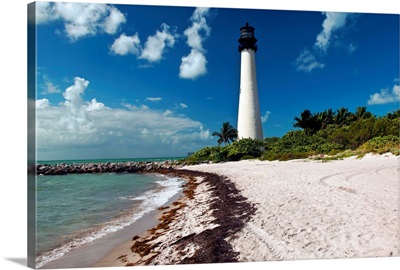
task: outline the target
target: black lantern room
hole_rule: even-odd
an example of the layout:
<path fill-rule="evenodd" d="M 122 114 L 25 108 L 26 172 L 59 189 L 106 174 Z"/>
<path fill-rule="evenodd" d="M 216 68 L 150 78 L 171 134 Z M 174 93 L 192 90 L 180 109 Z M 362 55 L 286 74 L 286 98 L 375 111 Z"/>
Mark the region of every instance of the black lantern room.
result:
<path fill-rule="evenodd" d="M 257 40 L 254 35 L 255 28 L 249 25 L 249 23 L 246 23 L 246 25 L 240 28 L 241 35 L 238 41 L 240 43 L 238 47 L 239 52 L 240 52 L 245 49 L 252 49 L 255 53 L 257 50 L 257 43 L 256 45 Z"/>

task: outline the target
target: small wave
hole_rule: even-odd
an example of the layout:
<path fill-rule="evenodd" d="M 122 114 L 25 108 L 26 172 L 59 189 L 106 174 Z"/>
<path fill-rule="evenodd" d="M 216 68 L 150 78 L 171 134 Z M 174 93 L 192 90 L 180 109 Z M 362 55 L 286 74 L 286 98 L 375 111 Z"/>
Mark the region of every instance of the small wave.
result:
<path fill-rule="evenodd" d="M 85 234 L 60 247 L 48 252 L 45 252 L 37 257 L 36 262 L 36 267 L 39 268 L 50 262 L 58 259 L 67 253 L 73 250 L 104 236 L 122 229 L 123 228 L 132 224 L 146 214 L 156 209 L 165 204 L 175 195 L 182 190 L 182 186 L 183 180 L 175 177 L 167 178 L 164 180 L 155 181 L 161 188 L 154 190 L 149 190 L 138 196 L 132 197 L 120 197 L 120 199 L 126 199 L 136 201 L 142 201 L 138 207 L 129 211 L 129 213 L 123 215 L 109 222 L 104 224 L 95 230 Z"/>
<path fill-rule="evenodd" d="M 102 237 L 108 234 L 119 230 L 131 224 L 136 220 L 140 218 L 145 213 L 137 213 L 131 216 L 131 220 L 126 219 L 126 220 L 122 219 L 117 221 L 110 222 L 110 223 L 95 231 L 93 231 L 79 238 L 77 238 L 66 244 L 60 247 L 48 252 L 46 252 L 37 257 L 36 263 L 36 267 L 39 268 L 46 264 L 59 258 L 71 251 L 93 241 Z"/>

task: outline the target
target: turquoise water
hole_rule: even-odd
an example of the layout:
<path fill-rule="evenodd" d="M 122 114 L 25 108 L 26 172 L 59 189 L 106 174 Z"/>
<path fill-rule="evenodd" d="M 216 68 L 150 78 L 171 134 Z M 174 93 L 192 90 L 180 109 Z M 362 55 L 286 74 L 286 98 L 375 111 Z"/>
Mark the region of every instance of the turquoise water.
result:
<path fill-rule="evenodd" d="M 37 268 L 62 256 L 67 252 L 94 240 L 121 229 L 133 223 L 145 214 L 156 209 L 166 203 L 176 194 L 180 191 L 183 181 L 177 178 L 167 178 L 161 175 L 139 174 L 105 174 L 76 174 L 57 176 L 37 176 L 37 247 L 38 253 Z"/>

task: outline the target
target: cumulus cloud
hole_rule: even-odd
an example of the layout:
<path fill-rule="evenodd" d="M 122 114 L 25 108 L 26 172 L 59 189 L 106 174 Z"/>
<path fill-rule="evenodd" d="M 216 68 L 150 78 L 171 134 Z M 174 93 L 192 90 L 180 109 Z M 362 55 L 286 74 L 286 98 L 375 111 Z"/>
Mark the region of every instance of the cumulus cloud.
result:
<path fill-rule="evenodd" d="M 266 123 L 271 113 L 271 111 L 266 111 L 265 115 L 261 117 L 261 119 L 262 123 Z"/>
<path fill-rule="evenodd" d="M 322 50 L 322 51 L 326 52 L 329 46 L 332 34 L 337 30 L 344 27 L 345 26 L 348 15 L 347 13 L 329 12 L 325 12 L 323 13 L 326 17 L 322 24 L 322 30 L 318 35 L 316 38 L 315 47 Z"/>
<path fill-rule="evenodd" d="M 128 36 L 123 33 L 115 40 L 111 46 L 110 51 L 113 53 L 120 55 L 125 55 L 129 54 L 138 55 L 140 54 L 141 47 L 140 46 L 140 41 L 139 37 L 137 33 L 136 34 L 132 36 Z"/>
<path fill-rule="evenodd" d="M 40 110 L 43 109 L 44 109 L 50 106 L 50 103 L 48 99 L 42 98 L 44 99 L 36 100 L 36 109 Z"/>
<path fill-rule="evenodd" d="M 188 105 L 187 105 L 183 103 L 179 103 L 180 107 L 183 108 L 188 108 Z"/>
<path fill-rule="evenodd" d="M 179 77 L 186 79 L 192 79 L 194 80 L 203 75 L 207 73 L 206 65 L 207 63 L 206 57 L 200 52 L 195 49 L 192 49 L 190 54 L 188 56 L 182 57 L 181 61 Z"/>
<path fill-rule="evenodd" d="M 209 144 L 211 140 L 210 130 L 203 128 L 202 124 L 183 115 L 176 115 L 170 110 L 156 110 L 144 105 L 134 105 L 127 103 L 118 108 L 111 108 L 93 98 L 89 101 L 84 100 L 84 95 L 89 86 L 89 81 L 83 78 L 76 77 L 73 84 L 64 90 L 63 95 L 65 101 L 53 106 L 48 99 L 41 99 L 36 101 L 36 109 L 37 146 L 39 159 L 75 158 L 112 157 L 140 157 L 153 156 L 184 155 Z"/>
<path fill-rule="evenodd" d="M 126 19 L 123 13 L 122 13 L 116 8 L 115 7 L 111 7 L 109 16 L 105 19 L 104 24 L 104 31 L 109 34 L 113 34 L 117 32 L 119 25 L 126 22 Z"/>
<path fill-rule="evenodd" d="M 392 90 L 390 93 L 389 89 L 383 89 L 378 93 L 377 93 L 370 95 L 370 97 L 368 101 L 368 105 L 380 105 L 390 103 L 400 102 L 400 88 L 399 84 L 395 84 L 392 88 Z"/>
<path fill-rule="evenodd" d="M 148 97 L 147 96 L 146 101 L 150 101 L 155 102 L 160 101 L 163 99 L 160 97 Z"/>
<path fill-rule="evenodd" d="M 170 110 L 168 109 L 162 113 L 164 114 L 162 115 L 167 116 L 171 115 L 174 113 Z"/>
<path fill-rule="evenodd" d="M 320 69 L 324 68 L 325 64 L 319 62 L 316 58 L 309 50 L 305 49 L 300 53 L 300 54 L 296 60 L 295 59 L 294 66 L 295 66 L 297 71 L 301 71 L 310 72 L 315 69 Z"/>
<path fill-rule="evenodd" d="M 115 54 L 124 55 L 132 54 L 141 59 L 144 59 L 151 63 L 160 61 L 167 47 L 171 48 L 174 46 L 176 39 L 179 35 L 177 34 L 175 30 L 170 31 L 170 26 L 164 23 L 161 26 L 161 31 L 157 30 L 155 34 L 148 37 L 143 48 L 140 41 L 138 32 L 132 36 L 128 36 L 124 33 L 120 35 L 120 37 L 116 39 L 110 47 L 110 51 Z"/>
<path fill-rule="evenodd" d="M 115 34 L 121 24 L 126 22 L 126 18 L 117 8 L 105 4 L 87 3 L 76 3 L 54 2 L 38 2 L 36 6 L 36 20 L 37 24 L 49 23 L 50 21 L 61 20 L 64 24 L 64 30 L 68 38 L 73 41 L 86 36 L 94 36 L 99 32 L 103 32 L 109 34 Z"/>
<path fill-rule="evenodd" d="M 207 61 L 205 55 L 206 51 L 203 46 L 203 43 L 210 34 L 211 30 L 207 23 L 206 18 L 209 14 L 209 8 L 196 8 L 194 12 L 191 17 L 192 25 L 184 31 L 184 34 L 187 38 L 187 43 L 190 48 L 191 46 L 191 51 L 189 55 L 182 57 L 179 76 L 185 79 L 192 79 L 194 80 L 203 75 L 207 73 L 206 65 Z"/>
<path fill-rule="evenodd" d="M 81 108 L 84 102 L 82 96 L 85 90 L 88 86 L 89 85 L 89 81 L 79 77 L 74 78 L 74 85 L 71 86 L 67 88 L 63 94 L 63 96 L 65 99 L 64 105 L 71 108 L 71 110 L 75 112 Z"/>
<path fill-rule="evenodd" d="M 87 111 L 95 111 L 104 110 L 106 108 L 104 104 L 99 102 L 97 102 L 96 98 L 93 98 L 90 102 L 86 102 L 86 106 L 85 104 L 84 109 Z"/>
<path fill-rule="evenodd" d="M 192 25 L 184 31 L 184 35 L 187 37 L 187 44 L 192 48 L 197 50 L 201 52 L 205 51 L 202 44 L 205 39 L 210 35 L 211 28 L 207 25 L 206 16 L 208 16 L 209 8 L 196 8 L 192 16 L 191 17 Z"/>
<path fill-rule="evenodd" d="M 170 32 L 170 28 L 167 24 L 163 23 L 161 26 L 161 31 L 157 30 L 155 35 L 148 37 L 144 47 L 140 56 L 140 58 L 148 60 L 150 62 L 156 62 L 162 59 L 162 55 L 166 47 L 172 48 L 175 44 L 175 40 L 178 36 L 175 31 Z"/>

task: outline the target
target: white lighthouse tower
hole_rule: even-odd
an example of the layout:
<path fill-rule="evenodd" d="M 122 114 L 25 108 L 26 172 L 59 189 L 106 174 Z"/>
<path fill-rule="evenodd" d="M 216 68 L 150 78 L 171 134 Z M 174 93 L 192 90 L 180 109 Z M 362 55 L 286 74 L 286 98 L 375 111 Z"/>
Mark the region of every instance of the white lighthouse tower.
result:
<path fill-rule="evenodd" d="M 246 23 L 246 25 L 240 28 L 241 34 L 238 42 L 240 43 L 238 48 L 241 55 L 241 57 L 240 91 L 238 117 L 238 139 L 247 138 L 258 139 L 263 140 L 263 133 L 262 129 L 258 95 L 256 72 L 255 52 L 257 51 L 257 40 L 254 35 L 255 28 Z"/>

